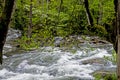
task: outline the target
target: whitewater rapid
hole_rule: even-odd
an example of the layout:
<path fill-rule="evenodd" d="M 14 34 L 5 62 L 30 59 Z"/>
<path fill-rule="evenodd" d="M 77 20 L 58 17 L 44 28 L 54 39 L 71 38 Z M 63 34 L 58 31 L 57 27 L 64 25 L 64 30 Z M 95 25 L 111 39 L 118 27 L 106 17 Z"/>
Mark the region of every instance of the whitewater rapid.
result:
<path fill-rule="evenodd" d="M 112 68 L 115 69 L 117 65 L 113 65 L 112 62 L 109 61 L 104 58 L 106 56 L 110 57 L 111 55 L 112 57 L 112 52 L 113 48 L 110 46 L 104 48 L 104 45 L 103 48 L 96 48 L 82 47 L 81 49 L 77 48 L 67 49 L 62 49 L 58 47 L 44 47 L 37 50 L 26 52 L 25 52 L 21 54 L 15 54 L 11 56 L 7 57 L 8 56 L 4 56 L 3 65 L 0 66 L 0 80 L 95 80 L 95 79 L 92 74 L 93 73 L 96 71 L 103 70 L 108 70 Z M 97 61 L 94 61 L 95 60 Z"/>

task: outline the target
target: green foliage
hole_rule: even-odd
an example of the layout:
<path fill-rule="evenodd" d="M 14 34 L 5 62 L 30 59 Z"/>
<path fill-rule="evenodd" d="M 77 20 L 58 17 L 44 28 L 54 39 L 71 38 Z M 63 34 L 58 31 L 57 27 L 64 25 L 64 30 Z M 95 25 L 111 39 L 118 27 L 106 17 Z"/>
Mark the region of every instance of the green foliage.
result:
<path fill-rule="evenodd" d="M 35 28 L 33 28 L 33 32 L 31 38 L 29 38 L 27 37 L 27 33 L 24 33 L 24 37 L 23 35 L 22 37 L 18 42 L 20 43 L 20 47 L 26 50 L 36 49 L 37 48 L 41 46 L 52 46 L 53 44 L 54 39 L 52 35 L 57 34 L 53 32 L 55 31 L 51 30 L 54 28 L 50 29 L 46 29 L 49 27 L 43 27 L 39 30 L 38 28 L 38 30 Z M 23 30 L 26 31 L 26 30 L 27 29 Z"/>
<path fill-rule="evenodd" d="M 5 1 L 0 0 L 0 17 L 3 9 L 3 2 Z"/>
<path fill-rule="evenodd" d="M 117 77 L 115 73 L 112 73 L 112 74 L 108 72 L 108 73 L 104 75 L 100 74 L 93 75 L 95 76 L 95 80 L 117 80 Z"/>
<path fill-rule="evenodd" d="M 98 18 L 102 18 L 101 19 L 99 22 L 101 22 L 97 24 L 103 25 L 102 24 L 111 22 L 114 18 L 115 17 L 114 14 L 115 13 L 114 10 L 114 2 L 113 4 L 114 0 L 89 0 L 90 8 L 91 11 L 95 20 L 94 20 L 96 24 L 97 22 L 96 22 Z"/>
<path fill-rule="evenodd" d="M 34 40 L 33 39 L 36 38 L 36 41 L 46 41 L 45 38 L 47 39 L 50 38 L 52 44 L 54 35 L 55 36 L 62 36 L 64 37 L 70 35 L 75 35 L 84 34 L 91 35 L 89 34 L 98 35 L 104 37 L 110 34 L 112 30 L 111 26 L 110 29 L 110 31 L 106 30 L 106 26 L 106 25 L 103 24 L 110 24 L 110 26 L 112 25 L 114 17 L 114 7 L 113 0 L 89 0 L 89 2 L 90 10 L 94 19 L 94 26 L 88 26 L 88 23 L 86 13 L 84 6 L 84 2 L 81 0 L 63 0 L 62 6 L 60 3 L 62 3 L 61 2 L 57 0 L 41 0 L 43 1 L 37 0 L 33 0 L 32 5 L 33 3 L 32 14 L 32 24 L 33 26 L 32 31 L 32 35 L 38 35 L 35 37 L 31 37 L 33 41 L 34 43 Z M 16 8 L 12 17 L 12 19 L 11 26 L 17 29 L 18 29 L 22 30 L 23 36 L 27 38 L 27 35 L 25 35 L 28 29 L 27 29 L 30 23 L 29 20 L 30 5 L 30 1 L 24 0 L 20 0 L 16 1 Z M 21 40 L 26 40 L 23 42 L 26 42 L 27 39 L 21 38 Z M 110 28 L 108 27 L 107 27 L 108 30 Z"/>
<path fill-rule="evenodd" d="M 98 25 L 94 25 L 91 29 L 91 31 L 95 34 L 100 35 L 98 36 L 104 37 L 107 33 L 107 32 L 104 26 Z"/>
<path fill-rule="evenodd" d="M 105 59 L 110 61 L 114 64 L 116 64 L 117 60 L 116 61 L 117 58 L 115 50 L 112 51 L 112 56 L 106 57 L 105 55 Z"/>
<path fill-rule="evenodd" d="M 37 49 L 40 45 L 39 46 L 40 43 L 35 40 L 35 37 L 29 38 L 25 36 L 21 36 L 23 37 L 18 41 L 20 44 L 20 46 L 22 49 L 29 50 Z"/>

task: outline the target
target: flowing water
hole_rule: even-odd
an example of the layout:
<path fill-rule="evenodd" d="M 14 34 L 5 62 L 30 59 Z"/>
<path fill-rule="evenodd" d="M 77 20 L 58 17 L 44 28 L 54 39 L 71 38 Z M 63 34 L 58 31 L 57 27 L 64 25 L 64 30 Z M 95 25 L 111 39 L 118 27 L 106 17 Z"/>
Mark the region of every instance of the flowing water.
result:
<path fill-rule="evenodd" d="M 104 56 L 111 56 L 112 54 L 112 49 L 113 51 L 112 45 L 108 44 L 106 45 L 98 46 L 91 48 L 85 44 L 78 48 L 74 47 L 69 49 L 68 48 L 50 47 L 44 47 L 37 50 L 32 51 L 28 52 L 25 52 L 21 54 L 16 54 L 8 57 L 4 56 L 4 61 L 2 66 L 0 66 L 0 80 L 93 80 L 95 79 L 92 75 L 93 72 L 101 70 L 105 70 L 108 71 L 116 68 L 116 66 L 112 64 L 113 63 L 109 61 L 105 59 L 104 60 Z"/>

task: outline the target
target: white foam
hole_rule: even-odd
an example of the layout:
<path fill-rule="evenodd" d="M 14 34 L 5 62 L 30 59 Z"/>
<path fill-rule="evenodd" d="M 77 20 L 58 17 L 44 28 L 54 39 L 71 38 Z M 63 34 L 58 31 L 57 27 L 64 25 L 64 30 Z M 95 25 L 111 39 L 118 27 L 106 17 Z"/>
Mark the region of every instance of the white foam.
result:
<path fill-rule="evenodd" d="M 57 63 L 62 64 L 68 62 L 71 57 L 69 55 L 65 54 L 63 54 L 59 60 L 58 59 Z"/>
<path fill-rule="evenodd" d="M 5 69 L 0 70 L 0 77 L 3 78 L 4 78 L 4 80 L 7 80 L 5 79 L 11 77 L 17 74 L 15 73 L 4 68 Z"/>
<path fill-rule="evenodd" d="M 65 76 L 74 77 L 78 77 L 84 79 L 86 78 L 92 80 L 90 79 L 94 79 L 94 77 L 89 74 L 79 73 L 81 74 L 75 74 L 69 75 L 71 74 L 65 74 Z"/>
<path fill-rule="evenodd" d="M 53 78 L 53 76 L 48 76 L 50 75 L 43 73 L 45 74 L 39 75 L 41 74 L 35 74 L 23 73 L 24 74 L 19 74 L 10 78 L 6 79 L 7 80 L 46 80 L 44 79 L 49 80 L 51 78 Z"/>
<path fill-rule="evenodd" d="M 4 55 L 3 54 L 3 58 L 6 59 L 8 57 Z"/>
<path fill-rule="evenodd" d="M 86 57 L 80 60 L 81 61 L 92 59 L 97 58 L 104 58 L 106 56 L 111 56 L 113 55 L 109 54 L 108 53 L 106 50 L 102 49 L 102 50 L 97 51 L 99 52 L 95 52 L 97 53 L 91 56 L 87 57 Z"/>
<path fill-rule="evenodd" d="M 23 73 L 15 73 L 7 70 L 7 69 L 4 69 L 0 70 L 0 77 L 4 79 L 0 79 L 3 80 L 49 80 L 49 79 L 54 77 L 52 76 L 51 76 L 46 73 L 41 74 L 37 74 Z"/>
<path fill-rule="evenodd" d="M 4 68 L 5 69 L 0 70 L 0 76 L 5 76 L 5 74 L 9 72 L 9 71 Z"/>
<path fill-rule="evenodd" d="M 19 69 L 21 69 L 27 66 L 28 66 L 28 61 L 27 60 L 23 60 L 18 66 Z"/>

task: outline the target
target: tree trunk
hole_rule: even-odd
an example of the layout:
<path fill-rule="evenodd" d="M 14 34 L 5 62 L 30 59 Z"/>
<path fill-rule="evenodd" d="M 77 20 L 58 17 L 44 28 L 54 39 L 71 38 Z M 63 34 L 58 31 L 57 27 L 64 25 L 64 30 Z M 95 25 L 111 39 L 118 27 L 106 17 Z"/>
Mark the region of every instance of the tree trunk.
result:
<path fill-rule="evenodd" d="M 116 49 L 117 55 L 117 80 L 120 80 L 120 0 L 118 0 L 118 3 L 116 9 L 117 7 L 117 14 L 116 12 L 117 16 L 116 14 L 117 19 L 116 17 L 117 21 L 116 19 L 117 23 L 116 21 L 117 26 L 116 24 L 117 33 L 116 37 L 117 43 L 117 51 Z"/>
<path fill-rule="evenodd" d="M 117 18 L 118 6 L 118 0 L 114 0 L 114 8 L 115 14 L 114 14 L 116 18 L 115 19 L 113 22 L 113 31 L 111 35 L 111 40 L 113 44 L 113 46 L 116 52 L 117 52 L 117 46 L 118 48 L 117 44 L 117 40 L 118 42 L 117 37 L 117 30 L 118 24 L 117 26 L 118 22 L 117 24 Z"/>
<path fill-rule="evenodd" d="M 117 53 L 118 51 L 117 56 L 117 80 L 120 80 L 120 34 L 118 37 L 118 50 Z"/>
<path fill-rule="evenodd" d="M 2 52 L 4 44 L 6 39 L 8 28 L 8 27 L 10 20 L 13 8 L 14 2 L 14 0 L 5 0 L 5 5 L 3 10 L 2 15 L 0 19 L 0 62 L 2 65 Z"/>
<path fill-rule="evenodd" d="M 100 0 L 99 1 L 98 8 L 99 6 L 98 17 L 97 24 L 102 24 L 102 18 L 103 14 L 102 1 Z"/>
<path fill-rule="evenodd" d="M 91 14 L 89 9 L 89 5 L 88 0 L 84 0 L 85 10 L 86 8 L 86 13 L 88 20 L 88 24 L 92 26 L 93 26 L 93 18 Z"/>
<path fill-rule="evenodd" d="M 59 22 L 60 13 L 62 9 L 63 0 L 60 0 L 60 5 L 58 9 L 58 24 Z"/>
<path fill-rule="evenodd" d="M 47 8 L 46 13 L 47 13 L 49 9 L 49 0 L 46 0 L 46 5 L 47 3 L 46 10 Z"/>
<path fill-rule="evenodd" d="M 32 32 L 32 6 L 33 8 L 32 4 L 32 0 L 30 0 L 30 11 L 29 18 L 30 20 L 28 28 L 28 38 L 31 38 Z"/>

